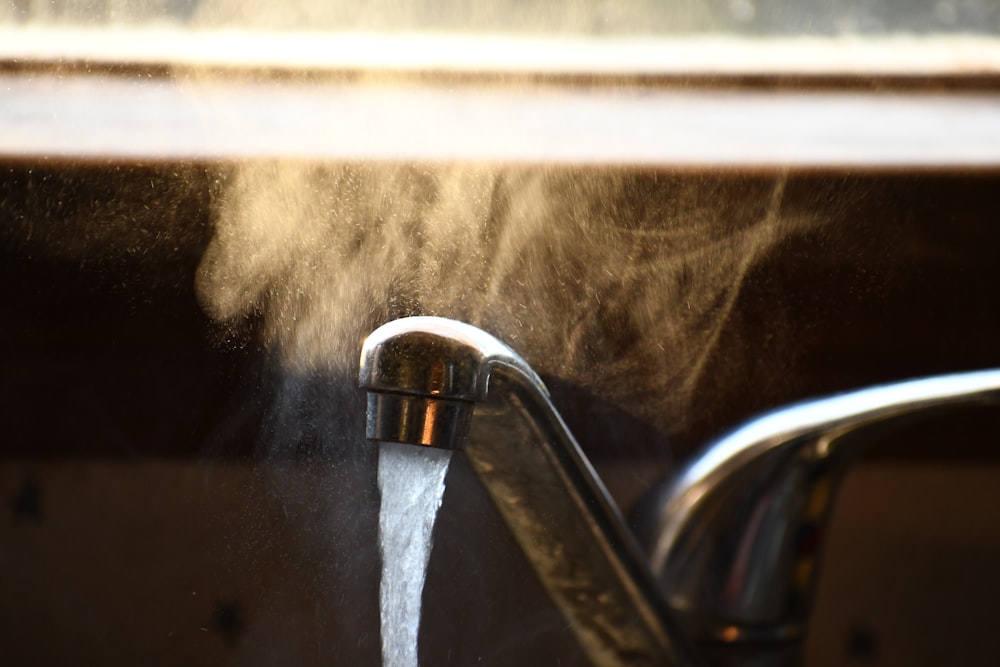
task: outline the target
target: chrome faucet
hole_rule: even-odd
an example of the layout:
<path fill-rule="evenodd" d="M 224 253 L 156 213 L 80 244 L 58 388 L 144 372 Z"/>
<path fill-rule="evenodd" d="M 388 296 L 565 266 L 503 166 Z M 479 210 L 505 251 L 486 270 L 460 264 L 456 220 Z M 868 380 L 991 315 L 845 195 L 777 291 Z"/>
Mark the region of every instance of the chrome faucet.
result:
<path fill-rule="evenodd" d="M 390 322 L 373 332 L 366 341 L 361 354 L 360 385 L 367 390 L 367 437 L 372 440 L 463 450 L 506 523 L 590 660 L 599 667 L 649 666 L 694 664 L 694 659 L 662 598 L 638 545 L 600 481 L 550 401 L 544 383 L 513 350 L 489 334 L 467 324 L 441 318 L 415 317 Z"/>
<path fill-rule="evenodd" d="M 900 383 L 792 406 L 755 420 L 709 447 L 684 472 L 651 493 L 641 534 L 644 553 L 553 405 L 540 378 L 511 348 L 476 327 L 442 318 L 414 317 L 387 323 L 368 336 L 361 354 L 360 385 L 367 390 L 367 439 L 460 450 L 465 453 L 538 576 L 594 665 L 791 664 L 798 662 L 827 517 L 840 479 L 857 454 L 882 430 L 904 419 L 955 405 L 1000 400 L 1000 370 L 974 372 Z"/>
<path fill-rule="evenodd" d="M 652 567 L 670 607 L 680 615 L 689 635 L 701 643 L 757 646 L 793 643 L 802 638 L 816 580 L 817 566 L 830 508 L 843 475 L 859 453 L 885 431 L 905 421 L 963 405 L 1000 402 L 1000 369 L 933 377 L 876 387 L 785 408 L 754 420 L 706 449 L 685 471 L 653 493 L 642 532 Z"/>

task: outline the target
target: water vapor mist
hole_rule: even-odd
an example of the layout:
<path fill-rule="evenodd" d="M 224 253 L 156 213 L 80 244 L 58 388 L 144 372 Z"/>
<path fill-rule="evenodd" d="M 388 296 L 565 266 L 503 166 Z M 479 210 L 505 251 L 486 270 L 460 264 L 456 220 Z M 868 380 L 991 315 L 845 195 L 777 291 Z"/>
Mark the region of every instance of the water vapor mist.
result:
<path fill-rule="evenodd" d="M 668 434 L 684 424 L 687 405 L 730 313 L 747 271 L 793 230 L 794 222 L 780 215 L 784 181 L 677 178 L 662 174 L 472 167 L 362 166 L 329 167 L 265 162 L 239 168 L 220 206 L 217 232 L 200 270 L 199 287 L 205 305 L 222 322 L 254 315 L 262 317 L 265 341 L 283 372 L 302 376 L 321 372 L 353 382 L 361 340 L 380 323 L 405 315 L 428 314 L 456 318 L 480 326 L 509 343 L 543 374 L 599 394 L 602 399 Z"/>

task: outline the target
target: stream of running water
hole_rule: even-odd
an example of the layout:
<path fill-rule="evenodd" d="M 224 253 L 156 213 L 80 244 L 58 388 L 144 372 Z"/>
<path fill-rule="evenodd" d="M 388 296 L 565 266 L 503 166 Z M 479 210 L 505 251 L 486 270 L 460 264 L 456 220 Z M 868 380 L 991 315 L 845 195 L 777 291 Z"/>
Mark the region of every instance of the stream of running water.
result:
<path fill-rule="evenodd" d="M 378 477 L 381 500 L 379 523 L 379 541 L 382 560 L 382 572 L 380 590 L 380 613 L 383 667 L 418 667 L 418 639 L 422 594 L 431 547 L 433 526 L 443 497 L 445 477 L 451 457 L 450 450 L 391 443 L 380 443 Z"/>

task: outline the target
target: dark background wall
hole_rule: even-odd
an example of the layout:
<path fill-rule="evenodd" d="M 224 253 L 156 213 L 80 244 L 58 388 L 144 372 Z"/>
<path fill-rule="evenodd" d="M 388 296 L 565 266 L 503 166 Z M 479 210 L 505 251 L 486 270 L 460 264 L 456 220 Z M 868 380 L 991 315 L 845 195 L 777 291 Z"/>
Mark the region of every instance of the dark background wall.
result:
<path fill-rule="evenodd" d="M 14 664 L 372 663 L 378 655 L 373 454 L 358 443 L 361 413 L 350 369 L 289 368 L 271 315 L 281 296 L 268 293 L 238 315 L 219 318 L 197 288 L 199 267 L 227 215 L 240 168 L 233 165 L 61 165 L 13 163 L 0 170 L 0 493 L 6 502 L 0 536 L 0 643 Z M 575 195 L 553 203 L 514 264 L 530 288 L 506 283 L 489 297 L 514 306 L 489 310 L 483 322 L 543 371 L 557 405 L 624 509 L 709 440 L 756 413 L 802 398 L 926 374 L 1000 366 L 1000 295 L 994 271 L 1000 242 L 994 174 L 752 174 L 498 169 L 490 178 L 492 200 L 483 230 L 519 224 L 509 188 L 541 175 L 542 192 Z M 838 511 L 811 657 L 819 663 L 913 664 L 914 655 L 933 662 L 988 661 L 969 640 L 977 619 L 989 620 L 988 593 L 998 588 L 989 564 L 1000 542 L 994 523 L 997 414 L 980 411 L 938 421 L 877 446 Z M 579 660 L 570 639 L 467 471 L 458 463 L 449 478 L 449 494 L 464 494 L 465 506 L 445 501 L 429 578 L 424 651 L 438 663 Z M 420 297 L 420 287 L 396 287 L 349 329 L 348 352 L 380 321 L 411 312 L 461 313 L 463 305 Z M 683 318 L 677 308 L 709 282 L 717 286 Z M 551 353 L 567 346 L 567 329 L 583 352 L 564 364 Z M 618 278 L 602 282 L 589 270 L 606 259 Z M 365 167 L 360 182 L 379 182 L 383 167 Z M 557 234 L 562 224 L 587 242 L 576 246 Z M 913 561 L 907 581 L 892 564 Z M 899 501 L 917 488 L 923 504 Z M 534 318 L 531 307 L 564 308 Z M 930 581 L 939 592 L 913 599 Z M 358 248 L 381 247 L 366 236 Z M 962 614 L 938 613 L 963 603 Z"/>

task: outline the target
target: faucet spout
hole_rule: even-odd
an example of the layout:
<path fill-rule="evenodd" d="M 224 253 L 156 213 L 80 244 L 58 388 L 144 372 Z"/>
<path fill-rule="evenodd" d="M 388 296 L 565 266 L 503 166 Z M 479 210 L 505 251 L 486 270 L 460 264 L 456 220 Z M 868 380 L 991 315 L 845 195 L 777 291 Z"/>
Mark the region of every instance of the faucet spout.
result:
<path fill-rule="evenodd" d="M 362 349 L 359 384 L 368 391 L 366 434 L 368 439 L 451 449 L 463 449 L 468 436 L 470 419 L 475 405 L 487 399 L 490 377 L 494 371 L 506 369 L 547 394 L 541 379 L 510 347 L 480 329 L 457 321 L 434 317 L 409 317 L 382 325 L 366 339 Z"/>
<path fill-rule="evenodd" d="M 643 666 L 689 664 L 693 661 L 658 590 L 641 551 L 602 484 L 552 404 L 541 378 L 511 348 L 480 329 L 456 321 L 431 317 L 413 317 L 391 322 L 374 331 L 363 345 L 359 381 L 368 394 L 367 438 L 463 451 L 550 596 L 566 618 L 587 656 L 598 666 Z"/>

